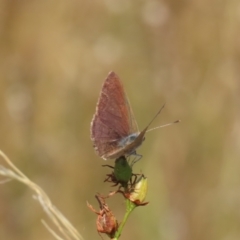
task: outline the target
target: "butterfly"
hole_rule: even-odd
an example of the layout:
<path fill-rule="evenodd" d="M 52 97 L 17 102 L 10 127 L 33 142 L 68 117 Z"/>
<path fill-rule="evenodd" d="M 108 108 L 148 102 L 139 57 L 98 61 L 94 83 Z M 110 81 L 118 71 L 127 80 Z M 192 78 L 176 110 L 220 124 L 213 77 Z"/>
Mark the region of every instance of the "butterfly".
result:
<path fill-rule="evenodd" d="M 124 156 L 134 155 L 142 157 L 136 153 L 136 149 L 141 145 L 145 138 L 145 134 L 153 121 L 160 113 L 164 106 L 164 104 L 147 126 L 141 131 L 139 131 L 137 123 L 122 84 L 118 76 L 114 72 L 110 72 L 103 84 L 97 104 L 96 111 L 92 119 L 90 133 L 91 131 L 91 139 L 97 155 L 106 160 L 109 159 L 115 159 Z"/>

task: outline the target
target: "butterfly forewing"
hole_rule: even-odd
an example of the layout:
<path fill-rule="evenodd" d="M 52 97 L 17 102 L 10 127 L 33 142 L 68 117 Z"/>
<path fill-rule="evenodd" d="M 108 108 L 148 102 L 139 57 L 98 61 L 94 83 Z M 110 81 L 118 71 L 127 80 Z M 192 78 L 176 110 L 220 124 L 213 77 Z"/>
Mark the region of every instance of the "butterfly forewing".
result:
<path fill-rule="evenodd" d="M 120 148 L 117 143 L 123 138 L 126 137 L 132 133 L 138 131 L 137 125 L 129 103 L 121 82 L 117 75 L 113 72 L 110 72 L 102 87 L 102 89 L 98 101 L 96 111 L 91 124 L 91 138 L 94 144 L 97 154 L 101 157 L 106 159 L 111 157 L 112 153 L 118 151 Z"/>

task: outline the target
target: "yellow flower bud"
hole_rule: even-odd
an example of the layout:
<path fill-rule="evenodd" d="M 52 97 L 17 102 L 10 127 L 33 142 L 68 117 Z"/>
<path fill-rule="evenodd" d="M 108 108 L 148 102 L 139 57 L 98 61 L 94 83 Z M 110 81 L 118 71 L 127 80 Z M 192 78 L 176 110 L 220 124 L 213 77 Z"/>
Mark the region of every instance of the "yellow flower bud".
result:
<path fill-rule="evenodd" d="M 128 198 L 131 202 L 133 202 L 137 205 L 145 205 L 149 203 L 147 202 L 142 202 L 145 200 L 147 192 L 147 178 L 142 175 L 141 177 L 135 185 L 133 190 L 130 194 Z"/>

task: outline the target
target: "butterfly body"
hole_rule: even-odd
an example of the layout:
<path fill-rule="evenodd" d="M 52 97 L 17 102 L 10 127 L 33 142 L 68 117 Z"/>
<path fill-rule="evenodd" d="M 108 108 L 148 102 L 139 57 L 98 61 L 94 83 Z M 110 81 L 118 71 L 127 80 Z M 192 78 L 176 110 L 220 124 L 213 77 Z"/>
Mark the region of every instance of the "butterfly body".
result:
<path fill-rule="evenodd" d="M 118 146 L 120 147 L 124 147 L 130 144 L 135 141 L 135 140 L 140 133 L 138 131 L 137 133 L 133 133 L 129 135 L 128 136 L 123 138 L 118 142 Z"/>

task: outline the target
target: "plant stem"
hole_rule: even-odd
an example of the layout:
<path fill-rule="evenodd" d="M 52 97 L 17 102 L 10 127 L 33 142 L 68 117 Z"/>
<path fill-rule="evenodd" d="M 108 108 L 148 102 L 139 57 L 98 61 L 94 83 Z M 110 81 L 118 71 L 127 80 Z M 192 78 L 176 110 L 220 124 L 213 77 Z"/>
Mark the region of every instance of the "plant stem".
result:
<path fill-rule="evenodd" d="M 128 218 L 133 210 L 135 209 L 136 205 L 128 199 L 126 199 L 126 212 L 124 216 L 123 220 L 119 226 L 118 230 L 117 230 L 113 239 L 111 240 L 118 240 L 118 238 L 119 238 L 124 227 L 126 223 Z"/>

